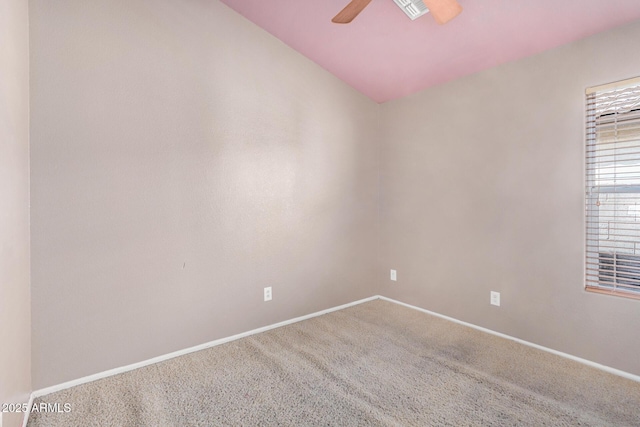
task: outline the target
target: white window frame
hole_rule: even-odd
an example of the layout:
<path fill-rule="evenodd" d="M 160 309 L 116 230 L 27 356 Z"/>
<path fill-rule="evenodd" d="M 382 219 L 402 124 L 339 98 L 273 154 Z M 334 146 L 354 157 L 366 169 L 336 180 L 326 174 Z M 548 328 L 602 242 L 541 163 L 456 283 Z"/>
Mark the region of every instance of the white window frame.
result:
<path fill-rule="evenodd" d="M 640 299 L 640 77 L 586 89 L 586 139 L 585 174 L 586 262 L 585 289 L 594 292 Z"/>

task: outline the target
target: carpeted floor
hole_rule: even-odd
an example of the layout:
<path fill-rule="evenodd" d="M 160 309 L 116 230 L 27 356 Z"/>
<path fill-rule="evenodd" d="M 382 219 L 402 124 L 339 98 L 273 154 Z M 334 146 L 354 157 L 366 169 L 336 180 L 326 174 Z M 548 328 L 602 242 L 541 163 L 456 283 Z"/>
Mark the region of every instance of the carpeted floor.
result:
<path fill-rule="evenodd" d="M 71 413 L 32 413 L 28 426 L 216 426 L 220 425 L 343 426 L 363 425 L 382 426 L 640 426 L 640 384 L 588 367 L 584 365 L 382 300 L 370 302 L 136 370 L 44 396 L 35 402 L 71 404 Z"/>

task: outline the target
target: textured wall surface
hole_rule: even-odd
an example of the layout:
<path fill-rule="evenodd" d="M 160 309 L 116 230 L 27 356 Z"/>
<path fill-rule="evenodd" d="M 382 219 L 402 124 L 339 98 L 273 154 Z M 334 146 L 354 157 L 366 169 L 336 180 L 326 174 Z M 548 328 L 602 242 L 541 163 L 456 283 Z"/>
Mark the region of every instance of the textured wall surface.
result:
<path fill-rule="evenodd" d="M 381 159 L 381 266 L 385 272 L 382 294 L 431 310 L 632 373 L 640 375 L 640 335 L 634 325 L 640 324 L 640 301 L 584 292 L 584 88 L 640 75 L 640 57 L 636 52 L 640 37 L 640 21 L 542 54 L 479 73 L 401 100 L 382 105 L 383 129 Z M 501 291 L 502 307 L 489 305 L 489 290 Z M 398 269 L 398 282 L 388 281 L 388 268 Z"/>
<path fill-rule="evenodd" d="M 31 390 L 30 341 L 29 242 L 29 47 L 28 4 L 26 0 L 0 0 L 0 403 L 21 403 L 26 401 Z M 21 416 L 0 413 L 4 418 L 4 427 L 19 426 Z"/>
<path fill-rule="evenodd" d="M 640 36 L 640 22 L 379 106 L 214 0 L 101 2 L 31 0 L 31 66 L 33 387 L 38 389 L 379 293 L 574 355 L 640 375 L 640 338 L 630 326 L 640 322 L 639 302 L 587 293 L 583 290 L 584 242 L 583 198 L 584 88 L 640 74 L 640 62 L 634 47 Z M 489 306 L 489 290 L 502 292 L 502 308 Z M 19 157 L 10 163 L 17 183 L 25 169 Z M 273 286 L 274 300 L 262 303 L 262 287 Z M 388 282 L 388 268 L 398 269 L 398 282 Z M 24 194 L 14 201 L 25 210 Z"/>
<path fill-rule="evenodd" d="M 31 66 L 33 369 L 35 389 L 103 371 L 372 295 L 377 243 L 376 227 L 378 106 L 217 1 L 140 0 L 99 2 L 35 0 L 31 2 Z M 273 302 L 262 302 L 264 286 L 273 286 Z"/>

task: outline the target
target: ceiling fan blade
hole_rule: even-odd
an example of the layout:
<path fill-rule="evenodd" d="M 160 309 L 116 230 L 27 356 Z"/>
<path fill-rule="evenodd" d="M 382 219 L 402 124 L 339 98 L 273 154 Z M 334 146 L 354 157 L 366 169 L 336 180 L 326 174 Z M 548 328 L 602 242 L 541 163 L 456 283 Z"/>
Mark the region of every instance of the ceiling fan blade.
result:
<path fill-rule="evenodd" d="M 438 24 L 444 24 L 453 19 L 462 12 L 462 8 L 456 0 L 423 0 L 423 1 Z"/>
<path fill-rule="evenodd" d="M 371 0 L 352 0 L 349 4 L 338 13 L 332 20 L 332 22 L 344 24 L 349 23 L 369 4 Z"/>

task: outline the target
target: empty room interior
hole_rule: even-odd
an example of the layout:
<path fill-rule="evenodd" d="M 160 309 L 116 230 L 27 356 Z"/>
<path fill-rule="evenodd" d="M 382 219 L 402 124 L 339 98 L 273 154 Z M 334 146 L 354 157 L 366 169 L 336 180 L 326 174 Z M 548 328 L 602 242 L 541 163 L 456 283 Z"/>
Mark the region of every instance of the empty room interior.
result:
<path fill-rule="evenodd" d="M 352 0 L 29 0 L 0 0 L 0 427 L 76 426 L 359 425 L 392 426 L 528 425 L 640 426 L 640 3 L 636 0 Z"/>

